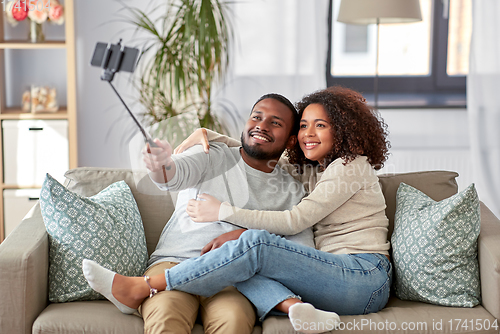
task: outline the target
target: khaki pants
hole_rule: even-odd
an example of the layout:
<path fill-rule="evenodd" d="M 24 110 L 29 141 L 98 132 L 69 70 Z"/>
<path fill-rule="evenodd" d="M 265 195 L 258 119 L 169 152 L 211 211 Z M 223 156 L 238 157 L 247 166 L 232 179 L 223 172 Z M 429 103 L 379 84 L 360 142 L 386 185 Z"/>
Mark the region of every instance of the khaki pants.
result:
<path fill-rule="evenodd" d="M 144 334 L 170 333 L 179 334 L 185 333 L 190 334 L 197 318 L 199 308 L 205 333 L 215 334 L 240 333 L 251 333 L 255 324 L 256 316 L 252 304 L 239 292 L 233 287 L 229 287 L 210 297 L 203 297 L 179 291 L 161 291 L 152 298 L 147 298 L 142 304 L 139 310 L 144 320 Z M 159 274 L 163 274 L 165 270 L 170 268 L 177 264 L 172 262 L 162 262 L 155 265 L 146 271 L 145 275 L 153 276 Z"/>

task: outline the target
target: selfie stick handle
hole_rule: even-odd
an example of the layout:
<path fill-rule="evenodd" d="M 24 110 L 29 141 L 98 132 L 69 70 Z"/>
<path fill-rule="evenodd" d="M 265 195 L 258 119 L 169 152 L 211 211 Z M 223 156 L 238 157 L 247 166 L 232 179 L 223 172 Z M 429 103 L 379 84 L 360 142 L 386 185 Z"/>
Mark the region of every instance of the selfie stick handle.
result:
<path fill-rule="evenodd" d="M 117 45 L 121 45 L 120 50 L 115 63 L 110 69 L 108 65 L 111 55 L 111 45 L 109 43 L 104 55 L 102 64 L 103 72 L 101 76 L 101 80 L 108 81 L 110 85 L 132 118 L 139 128 L 145 139 L 148 144 L 152 147 L 158 147 L 149 134 L 144 129 L 140 123 L 136 118 L 111 82 L 114 78 L 114 74 L 119 70 L 124 54 L 124 47 L 121 43 L 121 38 Z"/>

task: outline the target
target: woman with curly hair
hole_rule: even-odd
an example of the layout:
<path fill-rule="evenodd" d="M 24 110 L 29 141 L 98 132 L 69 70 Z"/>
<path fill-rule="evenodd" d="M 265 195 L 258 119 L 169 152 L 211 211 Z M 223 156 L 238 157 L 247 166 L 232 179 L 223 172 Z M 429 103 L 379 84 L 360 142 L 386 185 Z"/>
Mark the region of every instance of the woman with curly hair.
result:
<path fill-rule="evenodd" d="M 385 214 L 385 201 L 375 171 L 381 168 L 388 156 L 387 126 L 359 93 L 343 87 L 331 87 L 305 96 L 297 105 L 300 121 L 296 147 L 287 152 L 289 162 L 288 167 L 304 184 L 310 194 L 290 211 L 264 211 L 239 209 L 206 194 L 199 195 L 202 201 L 190 200 L 187 211 L 194 221 L 201 222 L 222 220 L 246 228 L 237 239 L 219 245 L 215 240 L 209 252 L 197 258 L 184 261 L 158 277 L 151 277 L 151 288 L 177 290 L 200 295 L 212 295 L 227 287 L 246 280 L 255 275 L 261 275 L 279 282 L 290 291 L 290 297 L 282 302 L 276 302 L 275 309 L 289 314 L 293 327 L 300 332 L 317 333 L 333 329 L 331 312 L 343 315 L 365 314 L 380 311 L 385 305 L 389 297 L 392 278 L 392 267 L 389 259 L 388 220 Z M 277 235 L 294 235 L 311 226 L 314 230 L 316 249 L 291 242 Z M 270 310 L 257 310 L 262 319 Z"/>

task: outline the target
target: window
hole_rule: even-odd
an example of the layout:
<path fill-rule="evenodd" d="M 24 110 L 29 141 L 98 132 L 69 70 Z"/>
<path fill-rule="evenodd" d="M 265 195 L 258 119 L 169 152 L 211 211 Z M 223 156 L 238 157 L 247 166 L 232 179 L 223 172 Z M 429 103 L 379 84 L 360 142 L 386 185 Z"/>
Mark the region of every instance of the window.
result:
<path fill-rule="evenodd" d="M 472 0 L 457 0 L 449 1 L 449 8 L 442 0 L 420 0 L 422 21 L 413 23 L 397 24 L 380 24 L 379 29 L 378 53 L 379 57 L 377 84 L 379 107 L 419 107 L 423 106 L 438 107 L 448 106 L 457 107 L 465 107 L 465 91 L 472 20 L 471 15 Z M 330 27 L 329 46 L 327 62 L 327 86 L 339 84 L 362 92 L 369 102 L 373 101 L 375 83 L 377 46 L 377 28 L 375 24 L 367 25 L 353 25 L 341 23 L 336 21 L 341 0 L 331 0 L 329 20 Z"/>
<path fill-rule="evenodd" d="M 450 4 L 449 19 L 448 41 L 447 45 L 448 49 L 447 56 L 447 74 L 450 76 L 464 76 L 468 74 L 469 59 L 470 39 L 472 28 L 472 21 L 471 17 L 472 9 L 472 5 L 471 0 L 458 0 L 460 1 L 455 1 Z"/>

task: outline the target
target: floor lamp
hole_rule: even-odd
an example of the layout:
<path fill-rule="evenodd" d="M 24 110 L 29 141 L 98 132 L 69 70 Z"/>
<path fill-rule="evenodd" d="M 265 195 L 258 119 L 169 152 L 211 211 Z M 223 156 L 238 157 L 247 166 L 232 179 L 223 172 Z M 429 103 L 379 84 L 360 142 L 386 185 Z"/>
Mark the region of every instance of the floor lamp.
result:
<path fill-rule="evenodd" d="M 408 23 L 420 21 L 422 20 L 419 0 L 342 0 L 338 14 L 337 21 L 342 23 L 364 25 L 373 24 L 377 24 L 377 38 L 376 63 L 374 83 L 374 107 L 378 108 L 378 87 L 379 65 L 379 25 L 391 23 Z"/>

